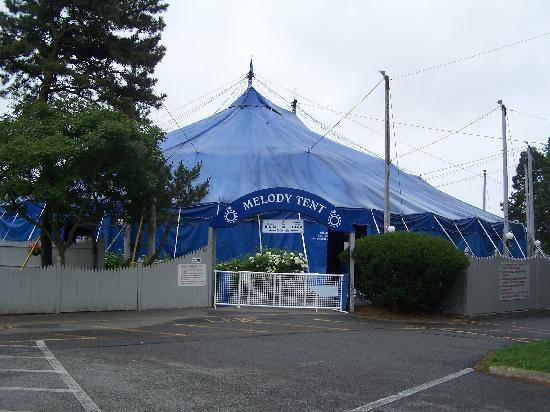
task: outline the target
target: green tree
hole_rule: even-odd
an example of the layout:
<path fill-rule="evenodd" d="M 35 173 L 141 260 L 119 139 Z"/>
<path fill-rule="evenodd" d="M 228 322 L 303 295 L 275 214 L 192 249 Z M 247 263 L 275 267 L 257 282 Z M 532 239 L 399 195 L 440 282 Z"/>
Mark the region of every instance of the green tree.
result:
<path fill-rule="evenodd" d="M 74 96 L 99 101 L 120 109 L 132 117 L 144 117 L 151 107 L 159 107 L 164 96 L 155 94 L 153 88 L 157 80 L 153 76 L 155 67 L 165 54 L 165 49 L 159 42 L 165 23 L 159 14 L 166 10 L 167 4 L 158 0 L 5 0 L 7 12 L 0 12 L 0 78 L 2 85 L 2 93 L 18 100 L 34 100 L 49 101 L 57 96 Z"/>
<path fill-rule="evenodd" d="M 532 147 L 533 159 L 533 188 L 534 202 L 535 234 L 536 238 L 542 242 L 542 246 L 546 253 L 550 253 L 550 138 L 548 144 L 540 150 Z M 513 178 L 513 192 L 510 197 L 509 202 L 509 219 L 525 222 L 526 218 L 525 174 L 524 168 L 527 163 L 527 151 L 522 151 L 516 170 L 516 174 Z"/>
<path fill-rule="evenodd" d="M 179 208 L 184 208 L 201 200 L 208 194 L 209 188 L 209 178 L 200 183 L 196 183 L 200 176 L 202 163 L 197 164 L 191 168 L 186 167 L 181 161 L 175 168 L 173 172 L 168 175 L 166 180 L 158 182 L 163 186 L 155 188 L 156 204 L 159 211 L 158 222 L 164 225 L 159 243 L 154 252 L 147 262 L 148 264 L 152 264 L 158 257 L 167 239 L 170 229 L 173 227 L 177 220 Z"/>
<path fill-rule="evenodd" d="M 153 76 L 154 68 L 164 55 L 165 49 L 160 43 L 160 36 L 165 24 L 160 14 L 167 9 L 167 4 L 159 0 L 5 0 L 7 12 L 0 12 L 0 94 L 10 97 L 16 102 L 37 100 L 50 103 L 55 98 L 71 96 L 101 102 L 124 111 L 129 116 L 137 119 L 145 117 L 151 107 L 159 107 L 164 96 L 155 94 L 153 88 L 157 80 Z M 42 231 L 41 238 L 42 265 L 52 264 L 50 239 Z M 42 217 L 42 226 L 47 232 L 53 224 L 47 220 L 53 214 L 47 202 Z M 55 165 L 44 164 L 41 173 L 44 177 Z"/>
<path fill-rule="evenodd" d="M 131 119 L 120 111 L 78 101 L 56 101 L 52 103 L 32 102 L 19 106 L 13 115 L 5 117 L 0 123 L 0 195 L 7 209 L 18 213 L 31 223 L 37 225 L 45 236 L 56 245 L 63 265 L 65 261 L 65 252 L 70 246 L 75 234 L 79 229 L 96 227 L 100 218 L 107 213 L 115 217 L 122 216 L 125 210 L 129 212 L 145 209 L 144 194 L 153 193 L 169 179 L 170 174 L 158 145 L 165 135 L 161 130 L 147 123 Z M 28 201 L 36 205 L 48 204 L 43 213 L 48 213 L 47 224 L 28 213 L 25 206 Z"/>

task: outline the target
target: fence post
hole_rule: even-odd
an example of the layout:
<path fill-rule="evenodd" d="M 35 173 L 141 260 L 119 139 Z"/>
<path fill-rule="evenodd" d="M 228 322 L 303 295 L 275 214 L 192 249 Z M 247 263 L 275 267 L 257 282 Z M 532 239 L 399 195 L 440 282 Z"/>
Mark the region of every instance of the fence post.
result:
<path fill-rule="evenodd" d="M 241 273 L 239 270 L 238 275 L 238 296 L 237 307 L 240 308 L 241 298 L 241 293 L 242 289 L 241 284 Z"/>

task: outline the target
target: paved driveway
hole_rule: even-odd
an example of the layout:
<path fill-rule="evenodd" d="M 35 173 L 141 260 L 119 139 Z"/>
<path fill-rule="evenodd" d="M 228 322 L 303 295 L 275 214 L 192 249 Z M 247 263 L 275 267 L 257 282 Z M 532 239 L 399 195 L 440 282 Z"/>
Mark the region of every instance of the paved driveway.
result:
<path fill-rule="evenodd" d="M 326 411 L 363 410 L 407 410 L 549 411 L 550 387 L 485 375 L 470 369 L 485 353 L 511 344 L 538 339 L 550 339 L 550 312 L 543 312 L 471 319 L 422 322 L 384 321 L 370 320 L 336 312 L 273 311 L 219 308 L 199 310 L 98 313 L 0 317 L 0 410 L 97 410 L 108 411 L 131 410 L 225 410 L 229 411 L 312 410 Z"/>

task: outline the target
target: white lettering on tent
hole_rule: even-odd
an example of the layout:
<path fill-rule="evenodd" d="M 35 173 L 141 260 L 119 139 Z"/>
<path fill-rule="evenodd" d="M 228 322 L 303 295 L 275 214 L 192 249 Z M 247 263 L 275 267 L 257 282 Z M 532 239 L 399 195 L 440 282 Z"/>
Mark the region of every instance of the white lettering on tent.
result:
<path fill-rule="evenodd" d="M 285 193 L 272 193 L 266 196 L 262 195 L 247 199 L 242 203 L 243 207 L 245 211 L 258 206 L 273 203 L 290 203 L 293 195 Z"/>
<path fill-rule="evenodd" d="M 313 200 L 309 198 L 301 196 L 296 196 L 296 201 L 299 206 L 302 206 L 308 208 L 321 214 L 322 212 L 326 207 L 320 203 L 316 202 Z"/>

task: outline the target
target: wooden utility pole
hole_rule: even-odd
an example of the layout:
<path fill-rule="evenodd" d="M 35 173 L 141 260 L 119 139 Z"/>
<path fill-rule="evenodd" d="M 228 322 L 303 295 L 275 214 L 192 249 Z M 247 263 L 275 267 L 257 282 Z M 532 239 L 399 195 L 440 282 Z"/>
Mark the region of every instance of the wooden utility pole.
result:
<path fill-rule="evenodd" d="M 483 210 L 486 211 L 486 170 L 483 170 Z"/>
<path fill-rule="evenodd" d="M 507 244 L 507 235 L 509 231 L 508 212 L 508 173 L 507 150 L 506 123 L 506 108 L 501 99 L 496 102 L 501 106 L 502 116 L 502 130 L 503 152 L 503 231 L 502 235 L 503 245 L 503 256 L 507 257 L 509 256 L 509 252 Z"/>
<path fill-rule="evenodd" d="M 390 213 L 389 209 L 390 197 L 390 166 L 391 162 L 390 157 L 390 130 L 389 107 L 389 97 L 390 89 L 389 76 L 384 71 L 380 71 L 384 78 L 385 84 L 385 168 L 384 191 L 384 233 L 387 233 L 390 225 Z"/>

